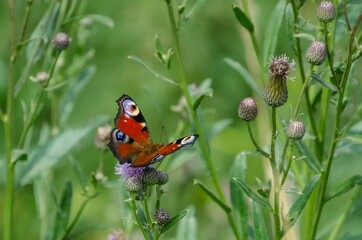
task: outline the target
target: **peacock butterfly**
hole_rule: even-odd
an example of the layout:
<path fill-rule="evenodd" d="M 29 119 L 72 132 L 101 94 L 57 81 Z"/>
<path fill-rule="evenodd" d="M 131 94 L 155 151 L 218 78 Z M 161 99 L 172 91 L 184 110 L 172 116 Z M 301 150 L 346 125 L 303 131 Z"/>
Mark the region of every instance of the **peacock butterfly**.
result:
<path fill-rule="evenodd" d="M 193 145 L 199 136 L 198 134 L 187 136 L 174 141 L 166 145 L 160 144 L 153 144 L 149 130 L 144 117 L 139 108 L 132 98 L 125 94 L 116 101 L 119 106 L 118 112 L 115 119 L 114 118 L 115 127 L 110 134 L 110 141 L 107 145 L 113 153 L 114 157 L 118 159 L 121 164 L 130 162 L 132 167 L 137 167 L 146 166 L 162 160 L 165 156 L 174 152 L 187 145 Z"/>

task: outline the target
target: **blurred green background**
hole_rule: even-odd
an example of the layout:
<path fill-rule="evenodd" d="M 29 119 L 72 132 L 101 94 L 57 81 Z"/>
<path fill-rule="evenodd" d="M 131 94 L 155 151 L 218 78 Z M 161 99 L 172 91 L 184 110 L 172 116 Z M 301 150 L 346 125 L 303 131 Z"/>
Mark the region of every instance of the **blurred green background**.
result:
<path fill-rule="evenodd" d="M 180 89 L 161 80 L 132 60 L 126 59 L 130 55 L 135 55 L 161 74 L 178 81 L 178 76 L 174 60 L 170 72 L 155 58 L 154 37 L 158 35 L 166 49 L 173 45 L 166 7 L 164 1 L 139 0 L 140 1 L 110 0 L 106 1 L 88 1 L 84 14 L 100 14 L 110 17 L 114 22 L 113 29 L 94 21 L 89 27 L 89 37 L 86 44 L 86 49 L 92 49 L 96 52 L 92 62 L 98 71 L 79 96 L 68 125 L 72 127 L 83 126 L 96 116 L 106 115 L 113 119 L 117 111 L 115 100 L 125 93 L 131 96 L 138 104 L 146 119 L 155 142 L 168 142 L 169 138 L 175 132 L 180 115 L 170 110 L 171 106 L 177 104 L 181 95 Z M 236 1 L 226 0 L 208 0 L 190 21 L 180 29 L 181 54 L 188 83 L 200 84 L 206 78 L 212 78 L 213 97 L 205 99 L 201 106 L 205 109 L 204 119 L 206 128 L 223 119 L 231 119 L 232 123 L 211 141 L 212 158 L 225 193 L 228 197 L 230 167 L 237 153 L 243 150 L 254 150 L 245 125 L 237 116 L 238 105 L 242 99 L 252 95 L 251 91 L 238 74 L 223 61 L 226 56 L 238 61 L 248 69 L 254 78 L 261 78 L 255 55 L 248 35 L 236 20 L 231 5 Z M 195 178 L 200 179 L 213 189 L 210 178 L 199 157 L 193 157 L 190 161 L 169 173 L 171 177 L 163 199 L 163 207 L 173 215 L 191 205 L 195 205 L 199 239 L 233 239 L 225 214 L 197 187 L 192 184 Z M 120 228 L 120 222 L 124 221 L 120 207 L 122 199 L 121 190 L 123 186 L 120 184 L 115 187 L 102 189 L 100 195 L 89 203 L 73 232 L 96 226 L 103 228 L 88 233 L 79 239 L 106 239 L 111 230 Z M 37 239 L 39 232 L 39 221 L 36 212 L 32 186 L 29 185 L 15 193 L 15 238 Z M 6 1 L 0 1 L 0 32 L 1 36 L 0 53 L 0 105 L 5 110 L 9 46 L 9 15 Z M 260 45 L 262 46 L 266 29 L 273 25 L 268 20 L 277 1 L 258 1 L 250 1 L 252 19 Z M 99 164 L 100 152 L 93 147 L 95 133 L 82 140 L 72 152 L 87 174 L 95 172 Z M 67 157 L 55 167 L 53 173 L 54 185 L 59 193 L 67 178 L 73 183 L 74 190 L 73 209 L 79 208 L 81 190 Z M 301 85 L 297 67 L 290 75 L 296 79 L 288 83 L 290 97 L 286 105 L 279 110 L 279 120 L 288 120 L 290 116 L 290 105 L 294 105 Z M 351 175 L 362 171 L 362 155 L 355 155 L 353 159 L 347 159 L 353 164 L 347 165 L 340 161 L 333 166 L 336 177 L 346 172 Z M 256 186 L 255 176 L 265 180 L 264 167 L 269 166 L 257 159 L 250 158 L 248 162 L 248 181 L 252 186 Z M 0 216 L 3 216 L 5 189 L 3 126 L 1 124 L 0 153 L 0 197 Z M 28 29 L 32 30 L 36 25 L 48 7 L 49 1 L 34 1 Z M 285 53 L 292 58 L 295 58 L 288 44 L 285 22 L 283 21 L 275 53 L 276 57 Z M 113 172 L 116 161 L 108 150 L 104 164 L 104 171 L 108 178 L 114 180 L 118 178 Z M 317 25 L 311 1 L 307 1 L 306 5 L 302 10 L 302 17 Z M 328 211 L 348 198 L 348 194 L 327 206 L 322 219 L 324 222 L 326 216 L 337 217 Z M 16 7 L 17 23 L 21 23 L 26 1 L 18 1 Z M 21 126 L 21 107 L 19 102 L 20 96 L 16 101 L 16 126 Z M 361 225 L 362 219 L 356 217 L 349 220 L 350 224 L 346 231 Z M 27 82 L 22 93 L 26 95 L 35 90 L 34 83 Z M 355 76 L 361 84 L 362 68 L 360 63 L 356 68 Z M 337 47 L 342 46 L 340 56 L 344 56 L 346 49 L 345 41 L 339 41 Z M 309 44 L 308 40 L 302 38 L 302 44 L 304 51 Z M 347 107 L 345 121 L 352 114 Z M 15 127 L 14 134 L 20 134 L 21 127 Z M 360 89 L 356 89 L 357 100 L 360 101 Z M 140 239 L 138 229 L 132 239 Z M 22 66 L 25 60 L 20 59 L 16 66 Z M 3 226 L 3 217 L 0 217 L 0 233 Z M 174 236 L 176 230 L 172 230 L 166 236 Z M 33 69 L 30 75 L 36 75 L 38 69 Z M 331 182 L 339 182 L 333 176 Z M 163 161 L 169 161 L 173 157 L 168 157 Z M 186 135 L 193 131 L 188 129 Z M 257 125 L 251 124 L 255 130 Z"/>

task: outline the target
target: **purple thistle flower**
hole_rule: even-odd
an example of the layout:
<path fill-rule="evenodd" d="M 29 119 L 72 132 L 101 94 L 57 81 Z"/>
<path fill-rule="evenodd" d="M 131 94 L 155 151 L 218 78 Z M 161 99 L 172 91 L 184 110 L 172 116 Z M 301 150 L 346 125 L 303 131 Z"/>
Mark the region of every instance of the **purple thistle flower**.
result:
<path fill-rule="evenodd" d="M 146 167 L 131 167 L 131 164 L 129 163 L 120 164 L 118 161 L 115 167 L 115 174 L 120 175 L 121 175 L 121 180 L 124 181 L 128 178 L 134 176 L 141 178 L 141 176 L 143 172 Z"/>

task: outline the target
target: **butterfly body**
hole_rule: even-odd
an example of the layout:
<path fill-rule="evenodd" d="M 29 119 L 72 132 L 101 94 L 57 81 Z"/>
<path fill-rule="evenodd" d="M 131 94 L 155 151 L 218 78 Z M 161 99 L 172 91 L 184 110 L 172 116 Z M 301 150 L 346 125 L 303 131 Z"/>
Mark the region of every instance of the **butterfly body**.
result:
<path fill-rule="evenodd" d="M 160 161 L 165 158 L 165 156 L 174 152 L 187 145 L 193 145 L 198 138 L 197 134 L 181 138 L 166 145 L 160 144 L 153 144 L 151 136 L 145 119 L 139 108 L 132 98 L 125 94 L 116 101 L 119 106 L 118 112 L 114 121 L 116 128 L 113 129 L 110 134 L 110 142 L 108 145 L 114 156 L 119 160 L 121 164 L 126 163 L 131 163 L 131 166 L 136 167 L 145 166 Z"/>

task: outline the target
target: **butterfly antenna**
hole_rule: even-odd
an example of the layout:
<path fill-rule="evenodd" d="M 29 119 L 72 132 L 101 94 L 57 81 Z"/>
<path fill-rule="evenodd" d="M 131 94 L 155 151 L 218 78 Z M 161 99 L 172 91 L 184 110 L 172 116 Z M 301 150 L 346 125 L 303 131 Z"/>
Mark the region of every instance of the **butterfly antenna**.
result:
<path fill-rule="evenodd" d="M 164 129 L 164 125 L 162 125 L 161 130 L 160 141 L 158 142 L 162 142 L 162 140 Z"/>

